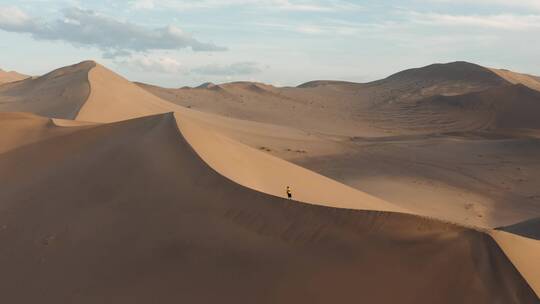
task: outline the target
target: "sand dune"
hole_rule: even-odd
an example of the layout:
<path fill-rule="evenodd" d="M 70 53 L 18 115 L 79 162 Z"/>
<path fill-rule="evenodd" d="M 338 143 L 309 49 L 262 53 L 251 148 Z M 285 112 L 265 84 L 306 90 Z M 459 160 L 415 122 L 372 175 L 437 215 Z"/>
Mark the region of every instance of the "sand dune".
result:
<path fill-rule="evenodd" d="M 540 127 L 536 118 L 540 99 L 531 79 L 462 62 L 435 65 L 404 71 L 382 80 L 366 84 L 332 81 L 313 81 L 294 88 L 279 88 L 259 83 L 204 84 L 196 88 L 167 89 L 131 82 L 93 61 L 86 61 L 36 78 L 0 85 L 0 243 L 0 284 L 6 288 L 5 299 L 25 302 L 128 303 L 138 302 L 239 303 L 399 303 L 538 303 L 538 242 L 511 233 L 534 238 L 540 213 L 538 186 L 539 179 Z M 294 202 L 284 198 L 287 184 L 293 187 Z M 504 227 L 499 231 L 465 227 Z"/>
<path fill-rule="evenodd" d="M 538 303 L 538 298 L 492 239 L 484 233 L 409 215 L 372 211 L 354 211 L 296 203 L 243 187 L 219 174 L 206 164 L 179 131 L 175 117 L 170 113 L 110 124 L 78 127 L 49 127 L 43 130 L 39 117 L 36 123 L 45 136 L 43 141 L 22 144 L 0 155 L 0 182 L 8 191 L 0 191 L 0 261 L 1 265 L 0 282 L 4 287 L 3 298 L 9 301 L 50 303 L 69 302 L 131 303 L 136 302 L 305 303 L 356 303 L 360 301 L 384 303 Z M 28 125 L 27 120 L 9 118 L 0 120 L 2 137 L 16 137 L 19 124 Z M 46 135 L 57 130 L 71 130 L 69 134 L 57 137 Z M 182 131 L 194 133 L 180 122 Z"/>
<path fill-rule="evenodd" d="M 18 81 L 25 79 L 30 77 L 30 76 L 22 74 L 19 73 L 14 71 L 10 71 L 8 72 L 1 69 L 0 70 L 0 85 L 6 83 Z"/>
<path fill-rule="evenodd" d="M 57 70 L 39 78 L 10 85 L 7 91 L 15 101 L 3 105 L 8 108 L 46 114 L 51 117 L 68 118 L 91 122 L 108 122 L 165 112 L 175 111 L 202 124 L 206 130 L 225 143 L 230 138 L 272 155 L 289 160 L 386 201 L 395 208 L 463 224 L 490 227 L 507 225 L 540 215 L 540 206 L 535 198 L 538 193 L 534 186 L 540 171 L 533 163 L 536 142 L 521 134 L 529 130 L 508 132 L 512 135 L 490 137 L 484 134 L 449 134 L 445 136 L 393 137 L 384 129 L 358 117 L 345 118 L 356 105 L 346 99 L 366 89 L 369 94 L 377 91 L 372 87 L 385 87 L 382 91 L 398 96 L 390 87 L 410 87 L 411 97 L 421 86 L 425 95 L 457 89 L 460 82 L 464 91 L 492 86 L 496 87 L 479 92 L 450 96 L 437 95 L 415 101 L 400 101 L 383 108 L 389 128 L 423 133 L 485 130 L 497 127 L 536 127 L 538 93 L 518 85 L 497 86 L 502 80 L 489 70 L 468 63 L 454 63 L 404 71 L 381 81 L 365 85 L 340 82 L 314 82 L 301 88 L 279 88 L 257 83 L 241 82 L 170 91 L 144 85 L 137 86 L 95 62 L 82 63 Z M 520 157 L 504 152 L 504 145 L 511 138 L 515 147 L 526 145 L 529 152 Z M 497 163 L 510 161 L 515 164 L 507 168 L 509 178 L 501 179 L 491 174 Z M 194 105 L 190 109 L 162 100 L 153 94 L 166 94 L 165 98 L 176 101 L 170 94 L 179 94 L 184 106 Z M 450 152 L 457 146 L 459 158 L 450 158 L 440 145 L 449 146 Z M 255 179 L 244 178 L 243 185 L 261 190 Z M 88 89 L 58 97 L 59 91 L 73 91 L 71 87 Z M 423 161 L 402 157 L 413 152 L 423 156 Z M 267 193 L 273 194 L 282 190 L 283 185 L 277 183 Z M 465 169 L 453 169 L 464 161 L 470 165 Z M 330 202 L 313 196 L 305 201 Z M 71 125 L 75 123 L 57 119 L 56 124 Z M 374 117 L 380 112 L 363 108 Z M 386 104 L 382 98 L 370 106 Z M 262 175 L 269 181 L 275 180 L 273 175 Z M 324 106 L 315 111 L 315 101 Z M 231 114 L 229 118 L 210 113 Z M 343 136 L 343 130 L 356 136 Z M 514 178 L 516 167 L 521 175 Z M 232 177 L 240 172 L 228 172 Z M 380 139 L 369 139 L 378 134 Z M 154 92 L 149 93 L 140 86 Z M 349 201 L 347 207 L 354 208 Z M 37 93 L 41 99 L 34 99 Z M 484 155 L 480 162 L 478 155 Z M 425 90 L 437 86 L 441 88 Z"/>
<path fill-rule="evenodd" d="M 86 61 L 77 64 L 59 69 L 40 77 L 5 85 L 0 88 L 0 111 L 23 112 L 29 112 L 49 117 L 65 119 L 74 119 L 92 122 L 110 122 L 148 115 L 173 111 L 177 106 L 154 96 L 141 89 L 117 74 L 92 61 Z"/>
<path fill-rule="evenodd" d="M 400 130 L 400 133 L 467 132 L 497 128 L 535 128 L 539 96 L 536 92 L 519 85 L 499 85 L 507 82 L 488 69 L 474 65 L 460 62 L 404 71 L 377 82 L 363 85 L 354 83 L 319 81 L 303 85 L 298 88 L 278 88 L 258 83 L 240 82 L 218 85 L 208 85 L 194 89 L 166 90 L 141 84 L 137 86 L 95 62 L 83 62 L 76 65 L 57 70 L 37 79 L 25 81 L 7 91 L 12 93 L 19 85 L 21 90 L 36 91 L 43 100 L 33 100 L 34 94 L 11 94 L 16 100 L 8 104 L 8 109 L 25 110 L 50 116 L 93 122 L 108 122 L 172 111 L 180 112 L 202 123 L 214 134 L 228 137 L 278 157 L 290 160 L 363 191 L 379 197 L 404 210 L 466 224 L 487 227 L 506 225 L 540 215 L 535 199 L 536 191 L 528 186 L 533 185 L 536 178 L 536 167 L 527 165 L 529 157 L 511 160 L 521 168 L 528 167 L 533 174 L 517 183 L 513 181 L 492 181 L 490 168 L 482 162 L 477 162 L 477 155 L 502 154 L 494 150 L 493 138 L 471 134 L 457 135 L 469 140 L 460 141 L 460 146 L 472 145 L 468 154 L 462 152 L 456 164 L 465 161 L 470 164 L 468 172 L 457 170 L 448 171 L 448 158 L 436 145 L 424 147 L 422 152 L 435 169 L 419 170 L 418 162 L 385 153 L 379 156 L 373 155 L 373 151 L 393 151 L 372 149 L 366 151 L 365 146 L 375 147 L 369 138 L 378 135 L 377 145 L 393 146 L 398 141 L 400 148 L 395 152 L 402 154 L 404 148 L 419 152 L 415 146 L 423 146 L 424 136 L 413 139 L 389 137 L 388 130 Z M 347 117 L 357 105 L 347 99 L 351 96 L 376 96 L 375 101 L 364 102 L 360 109 L 374 121 L 379 113 L 384 113 L 384 123 L 375 124 L 358 116 Z M 88 87 L 77 94 L 58 98 L 56 88 L 59 84 L 68 87 Z M 501 142 L 517 136 L 516 142 L 528 142 L 527 136 L 505 131 L 513 136 L 502 136 Z M 456 95 L 451 90 L 467 91 L 493 87 L 479 92 Z M 456 134 L 449 134 L 447 139 L 439 139 L 450 144 L 455 141 Z M 400 101 L 385 103 L 387 96 L 400 96 Z M 192 109 L 188 109 L 163 100 L 156 95 L 172 100 Z M 406 190 L 411 187 L 418 188 L 419 182 L 422 186 L 416 194 Z M 199 110 L 233 117 L 229 118 L 194 111 Z M 520 207 L 512 208 L 509 202 L 518 202 Z M 472 175 L 473 183 L 463 184 L 460 180 L 470 180 Z M 392 168 L 385 169 L 385 163 L 393 163 Z M 344 137 L 342 130 L 355 135 Z M 480 138 L 489 139 L 481 146 Z M 429 97 L 415 100 L 419 96 L 435 95 Z M 482 183 L 474 182 L 478 178 L 486 182 Z M 407 175 L 396 173 L 407 170 Z M 380 92 L 389 92 L 386 97 Z M 535 143 L 526 143 L 532 148 Z M 140 87 L 150 90 L 152 95 Z M 374 179 L 373 170 L 378 171 Z M 413 165 L 415 170 L 406 169 Z M 57 121 L 68 125 L 73 123 Z M 322 107 L 313 106 L 318 102 Z"/>

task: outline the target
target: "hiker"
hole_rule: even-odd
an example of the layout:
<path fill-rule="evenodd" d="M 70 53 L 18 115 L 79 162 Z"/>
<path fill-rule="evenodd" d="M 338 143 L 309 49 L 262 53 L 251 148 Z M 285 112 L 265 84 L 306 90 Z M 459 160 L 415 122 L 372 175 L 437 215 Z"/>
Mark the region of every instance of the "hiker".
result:
<path fill-rule="evenodd" d="M 288 186 L 286 187 L 286 191 L 288 199 L 291 199 L 292 197 L 292 193 L 291 188 L 292 187 Z"/>

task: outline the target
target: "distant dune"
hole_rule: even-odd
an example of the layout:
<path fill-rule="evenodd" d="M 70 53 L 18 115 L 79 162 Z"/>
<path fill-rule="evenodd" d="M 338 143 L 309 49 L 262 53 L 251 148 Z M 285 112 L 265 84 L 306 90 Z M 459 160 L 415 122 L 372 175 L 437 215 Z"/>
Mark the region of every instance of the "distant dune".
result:
<path fill-rule="evenodd" d="M 439 131 L 464 131 L 483 127 L 483 119 L 475 124 L 470 125 L 473 118 L 465 116 L 462 122 L 456 116 L 454 125 L 440 125 L 438 121 L 432 122 L 424 117 L 435 113 L 411 113 L 411 109 L 417 101 L 443 96 L 457 96 L 502 87 L 521 82 L 509 81 L 491 70 L 474 64 L 463 62 L 455 62 L 447 64 L 436 64 L 397 73 L 385 79 L 364 84 L 338 81 L 314 81 L 303 84 L 295 88 L 278 88 L 262 84 L 253 83 L 205 84 L 195 90 L 186 88 L 176 89 L 167 89 L 141 84 L 137 84 L 159 97 L 177 104 L 212 113 L 244 119 L 290 126 L 295 128 L 336 135 L 353 136 L 382 136 L 389 132 L 404 134 L 416 133 L 444 126 Z M 501 95 L 499 103 L 507 102 L 506 97 Z M 419 117 L 410 114 L 419 114 Z"/>
<path fill-rule="evenodd" d="M 535 90 L 540 91 L 540 77 L 531 75 L 518 73 L 507 70 L 499 69 L 490 69 L 495 73 L 509 82 L 513 84 L 522 84 L 530 88 Z"/>
<path fill-rule="evenodd" d="M 436 130 L 440 132 L 473 131 L 488 129 L 540 129 L 540 121 L 537 114 L 540 113 L 540 92 L 521 84 L 493 87 L 483 91 L 451 96 L 437 95 L 422 99 L 406 107 L 400 108 L 401 114 L 407 113 L 406 119 L 399 119 L 404 125 L 408 123 L 408 128 L 428 129 L 430 131 Z"/>
<path fill-rule="evenodd" d="M 533 76 L 491 69 L 460 61 L 403 71 L 381 80 L 365 84 L 336 81 L 312 81 L 296 87 L 277 87 L 255 82 L 207 83 L 195 88 L 168 89 L 130 81 L 94 61 L 86 61 L 36 77 L 0 85 L 0 263 L 0 283 L 4 288 L 2 298 L 11 303 L 111 303 L 160 302 L 215 303 L 539 303 L 540 285 L 538 263 L 540 252 L 536 218 L 540 217 L 540 123 L 540 95 Z M 292 187 L 292 200 L 286 199 L 286 186 Z"/>
<path fill-rule="evenodd" d="M 19 72 L 11 71 L 7 72 L 1 69 L 0 70 L 0 85 L 6 83 L 18 81 L 25 79 L 30 77 L 30 76 L 18 73 Z"/>

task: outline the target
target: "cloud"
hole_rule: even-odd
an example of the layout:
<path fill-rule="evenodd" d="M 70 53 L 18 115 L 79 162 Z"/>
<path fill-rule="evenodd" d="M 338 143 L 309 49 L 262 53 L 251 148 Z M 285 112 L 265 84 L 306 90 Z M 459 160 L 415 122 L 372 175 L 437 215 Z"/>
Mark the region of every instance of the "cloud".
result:
<path fill-rule="evenodd" d="M 312 1 L 308 2 L 304 1 L 303 2 L 286 0 L 271 0 L 269 4 L 274 7 L 282 10 L 299 11 L 331 11 L 344 8 L 345 3 L 339 3 L 335 1 L 324 4 L 317 4 Z"/>
<path fill-rule="evenodd" d="M 151 9 L 155 8 L 155 4 L 153 0 L 138 0 L 132 2 L 132 7 L 134 7 L 136 9 Z"/>
<path fill-rule="evenodd" d="M 0 28 L 6 31 L 15 32 L 35 31 L 38 30 L 37 25 L 32 19 L 32 18 L 22 11 L 16 7 L 11 6 L 7 7 L 0 7 Z"/>
<path fill-rule="evenodd" d="M 186 67 L 177 60 L 173 58 L 165 56 L 155 56 L 145 55 L 143 56 L 133 56 L 128 58 L 115 60 L 115 64 L 123 66 L 132 70 L 143 72 L 151 72 L 167 74 L 174 74 L 178 73 L 199 75 L 204 76 L 228 76 L 249 75 L 258 73 L 262 71 L 258 64 L 254 62 L 240 62 L 229 64 L 212 64 L 190 68 Z"/>
<path fill-rule="evenodd" d="M 315 25 L 301 25 L 297 27 L 296 26 L 296 31 L 300 33 L 315 35 L 322 34 L 327 34 L 328 32 L 328 28 L 323 26 Z"/>
<path fill-rule="evenodd" d="M 160 8 L 181 10 L 182 11 L 192 9 L 215 9 L 234 6 L 238 7 L 257 8 L 268 10 L 298 11 L 313 12 L 324 12 L 333 11 L 350 10 L 362 8 L 360 5 L 351 3 L 347 1 L 341 0 L 308 1 L 306 0 L 226 0 L 188 0 L 184 1 L 164 0 L 159 1 L 145 0 L 139 0 L 132 2 L 132 8 Z"/>
<path fill-rule="evenodd" d="M 191 73 L 195 74 L 204 75 L 224 76 L 243 75 L 247 75 L 254 74 L 258 73 L 262 71 L 258 64 L 254 62 L 240 62 L 227 65 L 212 64 L 191 69 Z"/>
<path fill-rule="evenodd" d="M 211 43 L 202 42 L 194 38 L 189 34 L 172 25 L 159 28 L 150 29 L 130 22 L 120 21 L 108 16 L 100 14 L 91 10 L 86 10 L 78 8 L 69 8 L 62 10 L 63 17 L 52 21 L 46 21 L 30 17 L 16 7 L 0 8 L 0 29 L 11 32 L 30 33 L 35 39 L 67 42 L 77 46 L 91 46 L 101 49 L 106 57 L 111 57 L 128 54 L 132 52 L 147 52 L 153 50 L 169 50 L 185 48 L 190 48 L 195 51 L 222 51 L 227 49 Z"/>
<path fill-rule="evenodd" d="M 380 33 L 380 31 L 388 28 L 390 26 L 386 23 L 375 24 L 369 23 L 364 23 L 336 22 L 332 21 L 324 24 L 314 24 L 302 25 L 292 28 L 295 31 L 299 33 L 313 35 L 347 36 L 364 35 L 372 33 Z"/>
<path fill-rule="evenodd" d="M 146 72 L 169 73 L 177 73 L 185 71 L 181 63 L 176 60 L 176 59 L 168 57 L 160 57 L 138 56 L 134 56 L 134 57 L 119 61 L 116 62 L 116 63 L 127 67 L 131 69 Z"/>
<path fill-rule="evenodd" d="M 459 4 L 476 5 L 486 5 L 491 7 L 495 5 L 508 7 L 529 9 L 540 10 L 540 1 L 536 0 L 423 0 L 424 2 L 433 3 L 449 3 L 453 5 Z"/>
<path fill-rule="evenodd" d="M 434 13 L 427 13 L 409 12 L 412 21 L 416 23 L 431 25 L 454 26 L 464 26 L 490 28 L 510 30 L 525 30 L 529 29 L 540 28 L 540 15 L 518 15 L 510 14 L 488 15 L 457 15 Z"/>
<path fill-rule="evenodd" d="M 386 34 L 390 31 L 393 32 L 403 29 L 404 24 L 398 23 L 394 21 L 389 21 L 385 20 L 372 22 L 353 22 L 337 19 L 330 19 L 326 18 L 325 20 L 317 20 L 317 22 L 306 22 L 302 21 L 297 23 L 293 22 L 286 23 L 268 22 L 256 22 L 252 23 L 253 26 L 269 28 L 271 29 L 298 33 L 313 36 L 359 36 L 366 37 L 366 35 L 381 35 Z"/>

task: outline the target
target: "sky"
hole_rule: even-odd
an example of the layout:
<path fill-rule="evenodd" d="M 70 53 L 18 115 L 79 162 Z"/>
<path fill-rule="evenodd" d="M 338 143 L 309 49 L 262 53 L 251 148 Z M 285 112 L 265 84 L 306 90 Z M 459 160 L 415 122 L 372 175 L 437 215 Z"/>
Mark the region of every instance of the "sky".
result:
<path fill-rule="evenodd" d="M 86 60 L 95 60 L 129 79 L 169 87 L 195 86 L 205 82 L 256 81 L 281 86 L 293 86 L 312 80 L 326 79 L 365 82 L 382 78 L 401 70 L 436 63 L 467 61 L 487 66 L 540 75 L 540 0 L 312 0 L 184 0 L 81 1 L 73 0 L 0 0 L 0 68 L 32 75 L 40 75 L 60 67 Z"/>

